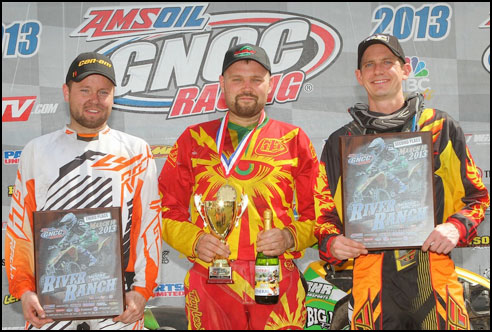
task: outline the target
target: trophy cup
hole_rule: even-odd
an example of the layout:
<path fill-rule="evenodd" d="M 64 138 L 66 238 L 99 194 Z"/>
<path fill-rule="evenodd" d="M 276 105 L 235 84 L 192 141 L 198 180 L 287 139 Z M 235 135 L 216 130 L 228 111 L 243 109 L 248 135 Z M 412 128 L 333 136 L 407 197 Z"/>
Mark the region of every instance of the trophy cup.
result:
<path fill-rule="evenodd" d="M 241 195 L 241 201 L 238 205 L 236 201 L 237 196 L 236 191 L 232 186 L 226 184 L 218 190 L 216 200 L 207 201 L 201 202 L 202 195 L 195 195 L 194 197 L 197 210 L 204 222 L 204 226 L 210 225 L 211 233 L 219 239 L 222 243 L 226 243 L 226 239 L 234 226 L 238 227 L 240 218 L 245 211 L 248 204 L 248 195 Z M 207 283 L 219 284 L 222 283 L 233 283 L 232 276 L 232 271 L 227 259 L 223 257 L 217 256 L 209 268 L 209 276 Z M 237 210 L 239 204 L 240 211 Z"/>

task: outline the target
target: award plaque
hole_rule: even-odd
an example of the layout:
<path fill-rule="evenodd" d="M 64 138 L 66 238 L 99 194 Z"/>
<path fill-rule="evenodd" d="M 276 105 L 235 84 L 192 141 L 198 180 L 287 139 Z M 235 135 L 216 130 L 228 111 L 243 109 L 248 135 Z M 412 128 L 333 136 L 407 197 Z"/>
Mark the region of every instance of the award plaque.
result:
<path fill-rule="evenodd" d="M 69 320 L 101 318 L 118 316 L 123 313 L 125 306 L 125 295 L 122 260 L 121 229 L 121 213 L 119 207 L 72 210 L 35 211 L 33 221 L 36 287 L 36 292 L 47 317 L 56 320 Z"/>
<path fill-rule="evenodd" d="M 346 237 L 364 244 L 368 250 L 387 249 L 420 248 L 435 226 L 433 178 L 433 159 L 431 132 L 406 132 L 372 135 L 350 136 L 340 136 L 341 153 L 343 216 L 344 233 Z"/>
<path fill-rule="evenodd" d="M 248 204 L 248 195 L 242 195 L 240 204 L 237 203 L 237 194 L 235 189 L 231 186 L 226 184 L 219 189 L 217 193 L 217 199 L 203 202 L 201 201 L 202 195 L 195 195 L 195 203 L 197 210 L 204 222 L 204 227 L 210 226 L 212 234 L 218 238 L 221 242 L 225 244 L 227 238 L 234 226 L 238 226 L 240 218 L 245 211 Z M 232 269 L 228 262 L 227 258 L 218 256 L 214 258 L 212 265 L 209 268 L 209 277 L 206 283 L 211 283 L 215 284 L 222 283 L 233 283 L 232 276 Z"/>

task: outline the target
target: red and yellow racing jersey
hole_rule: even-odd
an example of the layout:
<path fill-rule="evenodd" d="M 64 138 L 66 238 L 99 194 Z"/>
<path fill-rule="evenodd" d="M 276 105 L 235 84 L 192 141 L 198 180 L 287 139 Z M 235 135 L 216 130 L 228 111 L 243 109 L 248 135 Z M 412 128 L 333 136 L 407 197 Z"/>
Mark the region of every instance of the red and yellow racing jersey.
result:
<path fill-rule="evenodd" d="M 255 260 L 257 235 L 263 228 L 261 217 L 266 208 L 273 210 L 273 227 L 286 228 L 292 233 L 295 240 L 295 247 L 285 252 L 280 259 L 291 259 L 301 257 L 304 249 L 316 243 L 313 228 L 323 206 L 333 204 L 330 197 L 326 198 L 322 190 L 327 190 L 326 177 L 322 177 L 314 148 L 306 134 L 299 128 L 289 124 L 266 118 L 254 131 L 236 167 L 231 170 L 230 175 L 226 177 L 218 152 L 217 134 L 221 123 L 220 119 L 188 127 L 178 139 L 171 152 L 159 178 L 159 185 L 162 196 L 163 237 L 166 242 L 190 259 L 204 266 L 209 265 L 194 256 L 194 247 L 199 236 L 204 232 L 210 232 L 210 227 L 206 227 L 194 204 L 194 195 L 202 195 L 202 201 L 215 200 L 218 189 L 227 183 L 236 189 L 239 202 L 242 194 L 248 196 L 249 204 L 237 227 L 233 228 L 227 239 L 231 251 L 230 260 Z M 227 130 L 224 141 L 224 154 L 228 156 L 232 155 L 238 140 L 236 131 Z"/>

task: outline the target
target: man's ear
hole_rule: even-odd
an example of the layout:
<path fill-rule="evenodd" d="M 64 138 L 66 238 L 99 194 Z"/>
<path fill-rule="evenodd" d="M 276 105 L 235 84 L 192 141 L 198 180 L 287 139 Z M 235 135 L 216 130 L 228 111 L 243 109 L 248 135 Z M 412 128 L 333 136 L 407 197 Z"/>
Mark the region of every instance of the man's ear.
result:
<path fill-rule="evenodd" d="M 69 91 L 70 89 L 67 84 L 63 84 L 62 89 L 63 91 L 64 99 L 68 104 L 69 100 Z"/>

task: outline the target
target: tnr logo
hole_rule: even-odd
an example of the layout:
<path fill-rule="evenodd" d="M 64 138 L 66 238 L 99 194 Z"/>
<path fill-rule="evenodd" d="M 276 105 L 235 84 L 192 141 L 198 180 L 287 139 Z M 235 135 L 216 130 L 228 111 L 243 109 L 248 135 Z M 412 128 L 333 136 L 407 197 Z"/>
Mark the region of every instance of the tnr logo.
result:
<path fill-rule="evenodd" d="M 28 120 L 36 100 L 36 96 L 23 96 L 21 97 L 2 97 L 2 122 L 26 121 Z"/>

